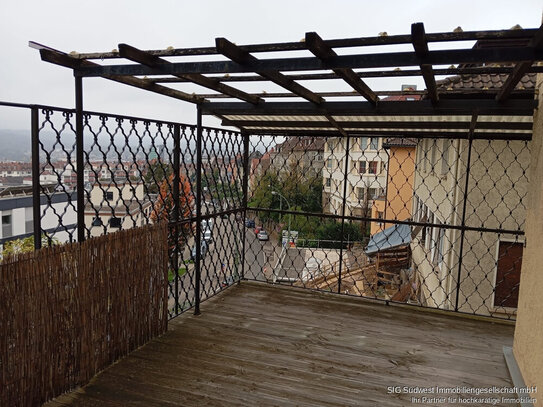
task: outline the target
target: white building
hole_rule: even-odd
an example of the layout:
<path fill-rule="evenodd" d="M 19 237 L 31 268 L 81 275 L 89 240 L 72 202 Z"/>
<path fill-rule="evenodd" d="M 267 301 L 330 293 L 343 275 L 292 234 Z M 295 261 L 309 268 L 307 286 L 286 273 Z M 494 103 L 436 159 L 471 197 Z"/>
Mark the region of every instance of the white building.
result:
<path fill-rule="evenodd" d="M 387 173 L 386 164 L 388 160 L 387 152 L 382 146 L 382 139 L 368 137 L 350 138 L 347 167 L 348 171 L 347 177 L 346 206 L 345 216 L 364 216 L 364 208 L 370 209 L 372 200 L 383 194 L 386 186 Z M 341 214 L 344 190 L 346 146 L 347 138 L 331 138 L 326 141 L 324 153 L 323 182 L 324 186 L 323 201 L 323 208 L 326 213 Z"/>
<path fill-rule="evenodd" d="M 33 199 L 31 186 L 20 186 L 18 187 L 8 187 L 0 190 L 0 247 L 7 241 L 33 236 Z M 71 241 L 70 237 L 76 238 L 76 225 L 77 219 L 76 208 L 77 192 L 67 194 L 53 191 L 52 186 L 46 195 L 41 195 L 40 214 L 41 212 L 41 228 L 48 235 L 61 243 Z"/>

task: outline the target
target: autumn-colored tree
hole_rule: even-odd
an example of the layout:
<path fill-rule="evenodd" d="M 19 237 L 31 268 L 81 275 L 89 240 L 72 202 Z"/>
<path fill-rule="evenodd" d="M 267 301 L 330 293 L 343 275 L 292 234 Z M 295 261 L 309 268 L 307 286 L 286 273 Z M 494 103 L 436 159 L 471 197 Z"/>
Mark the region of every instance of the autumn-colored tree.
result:
<path fill-rule="evenodd" d="M 174 221 L 174 200 L 173 196 L 174 174 L 172 174 L 161 182 L 158 197 L 151 214 L 151 218 L 154 222 L 163 221 Z M 179 177 L 179 220 L 190 218 L 192 216 L 193 204 L 194 199 L 190 183 L 187 177 L 181 173 Z M 179 243 L 181 247 L 191 234 L 193 229 L 191 223 L 185 223 L 179 226 Z"/>

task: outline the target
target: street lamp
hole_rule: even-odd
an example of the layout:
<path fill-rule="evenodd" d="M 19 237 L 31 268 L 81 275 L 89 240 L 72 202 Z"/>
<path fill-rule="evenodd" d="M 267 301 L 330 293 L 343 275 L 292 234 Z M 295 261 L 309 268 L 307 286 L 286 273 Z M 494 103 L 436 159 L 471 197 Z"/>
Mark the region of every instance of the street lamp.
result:
<path fill-rule="evenodd" d="M 283 195 L 276 191 L 271 191 L 272 196 L 273 195 L 277 195 L 281 198 L 285 200 L 287 204 L 289 212 L 291 211 L 291 208 L 289 202 L 286 197 L 283 196 Z M 289 244 L 290 246 L 291 218 L 291 213 L 289 213 L 288 230 L 287 240 L 287 244 Z M 282 201 L 280 199 L 280 211 L 281 209 L 281 203 Z"/>

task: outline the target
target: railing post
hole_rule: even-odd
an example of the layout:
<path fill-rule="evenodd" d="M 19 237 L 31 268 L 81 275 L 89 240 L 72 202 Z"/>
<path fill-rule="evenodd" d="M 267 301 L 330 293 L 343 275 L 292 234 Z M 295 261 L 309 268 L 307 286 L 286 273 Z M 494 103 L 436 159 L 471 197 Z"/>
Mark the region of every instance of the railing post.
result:
<path fill-rule="evenodd" d="M 78 242 L 83 242 L 85 238 L 84 207 L 85 206 L 84 187 L 84 154 L 83 131 L 83 94 L 82 77 L 76 76 L 75 79 L 75 102 L 76 146 L 76 171 L 77 209 L 77 234 Z"/>
<path fill-rule="evenodd" d="M 174 141 L 173 152 L 173 164 L 172 162 L 173 180 L 172 192 L 173 198 L 173 223 L 174 221 L 173 234 L 174 244 L 172 256 L 172 267 L 174 268 L 175 276 L 174 284 L 175 286 L 174 302 L 175 300 L 175 314 L 179 313 L 179 254 L 180 250 L 179 243 L 179 233 L 180 211 L 179 205 L 180 199 L 180 125 L 175 123 L 173 130 L 173 137 Z"/>
<path fill-rule="evenodd" d="M 246 233 L 245 220 L 247 215 L 248 195 L 248 179 L 250 170 L 249 165 L 249 147 L 250 137 L 247 132 L 242 132 L 244 150 L 243 155 L 243 167 L 244 171 L 243 176 L 243 201 L 242 203 L 243 209 L 242 226 L 243 224 L 242 241 L 242 262 L 241 279 L 245 279 L 245 268 L 246 246 Z"/>
<path fill-rule="evenodd" d="M 339 263 L 338 286 L 338 293 L 341 293 L 341 286 L 343 255 L 343 246 L 345 223 L 345 217 L 347 194 L 347 190 L 349 163 L 348 163 L 350 143 L 350 137 L 346 137 L 345 150 L 345 159 L 344 176 L 343 193 L 342 212 L 342 216 L 341 223 L 342 221 L 341 232 L 341 239 L 340 252 Z"/>
<path fill-rule="evenodd" d="M 202 113 L 201 106 L 197 105 L 197 124 L 196 153 L 196 232 L 195 240 L 196 250 L 196 259 L 194 280 L 195 294 L 195 307 L 194 314 L 196 315 L 200 314 L 200 292 L 201 270 L 201 221 L 202 187 L 201 182 L 202 160 Z"/>
<path fill-rule="evenodd" d="M 472 116 L 468 138 L 468 155 L 466 165 L 466 177 L 465 181 L 463 203 L 461 223 L 459 256 L 456 290 L 455 311 L 458 311 L 459 307 L 459 301 L 462 265 L 465 233 L 465 222 L 467 206 L 467 200 L 469 181 L 472 149 L 473 137 L 478 116 L 476 112 Z"/>
<path fill-rule="evenodd" d="M 40 182 L 39 178 L 40 174 L 39 145 L 39 108 L 35 106 L 32 106 L 31 111 L 31 143 L 32 165 L 32 184 L 33 206 L 33 229 L 34 249 L 41 249 L 41 209 L 40 186 Z"/>

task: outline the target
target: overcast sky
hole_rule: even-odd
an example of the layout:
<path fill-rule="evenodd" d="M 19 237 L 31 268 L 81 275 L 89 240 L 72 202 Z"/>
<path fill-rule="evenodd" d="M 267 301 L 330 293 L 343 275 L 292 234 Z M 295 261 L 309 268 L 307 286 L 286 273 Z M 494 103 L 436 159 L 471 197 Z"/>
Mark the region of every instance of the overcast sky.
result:
<path fill-rule="evenodd" d="M 46 104 L 69 107 L 74 107 L 72 70 L 42 62 L 37 51 L 28 47 L 28 41 L 32 40 L 66 52 L 112 51 L 120 43 L 127 43 L 142 49 L 152 49 L 213 46 L 215 37 L 225 37 L 238 44 L 290 41 L 300 41 L 308 31 L 317 31 L 323 39 L 374 36 L 385 30 L 389 35 L 410 33 L 410 23 L 423 22 L 427 32 L 445 32 L 461 26 L 464 31 L 477 30 L 504 29 L 519 23 L 524 29 L 540 27 L 543 8 L 541 0 L 500 1 L 496 0 L 414 1 L 346 1 L 298 1 L 294 0 L 250 1 L 182 1 L 96 0 L 92 1 L 56 0 L 40 1 L 0 0 L 0 42 L 3 55 L 0 66 L 0 100 L 17 102 Z M 84 79 L 84 109 L 194 123 L 196 112 L 194 105 L 98 78 Z M 28 113 L 0 107 L 0 129 L 26 128 L 28 124 Z M 398 89 L 402 82 L 413 83 L 413 79 L 405 78 L 397 82 L 375 82 L 369 84 L 377 90 Z M 233 84 L 247 90 L 261 91 L 263 84 L 258 84 Z M 213 118 L 204 118 L 204 124 L 217 125 L 218 121 Z M 177 88 L 191 92 L 196 89 L 186 85 Z M 421 89 L 422 81 L 414 81 Z"/>

